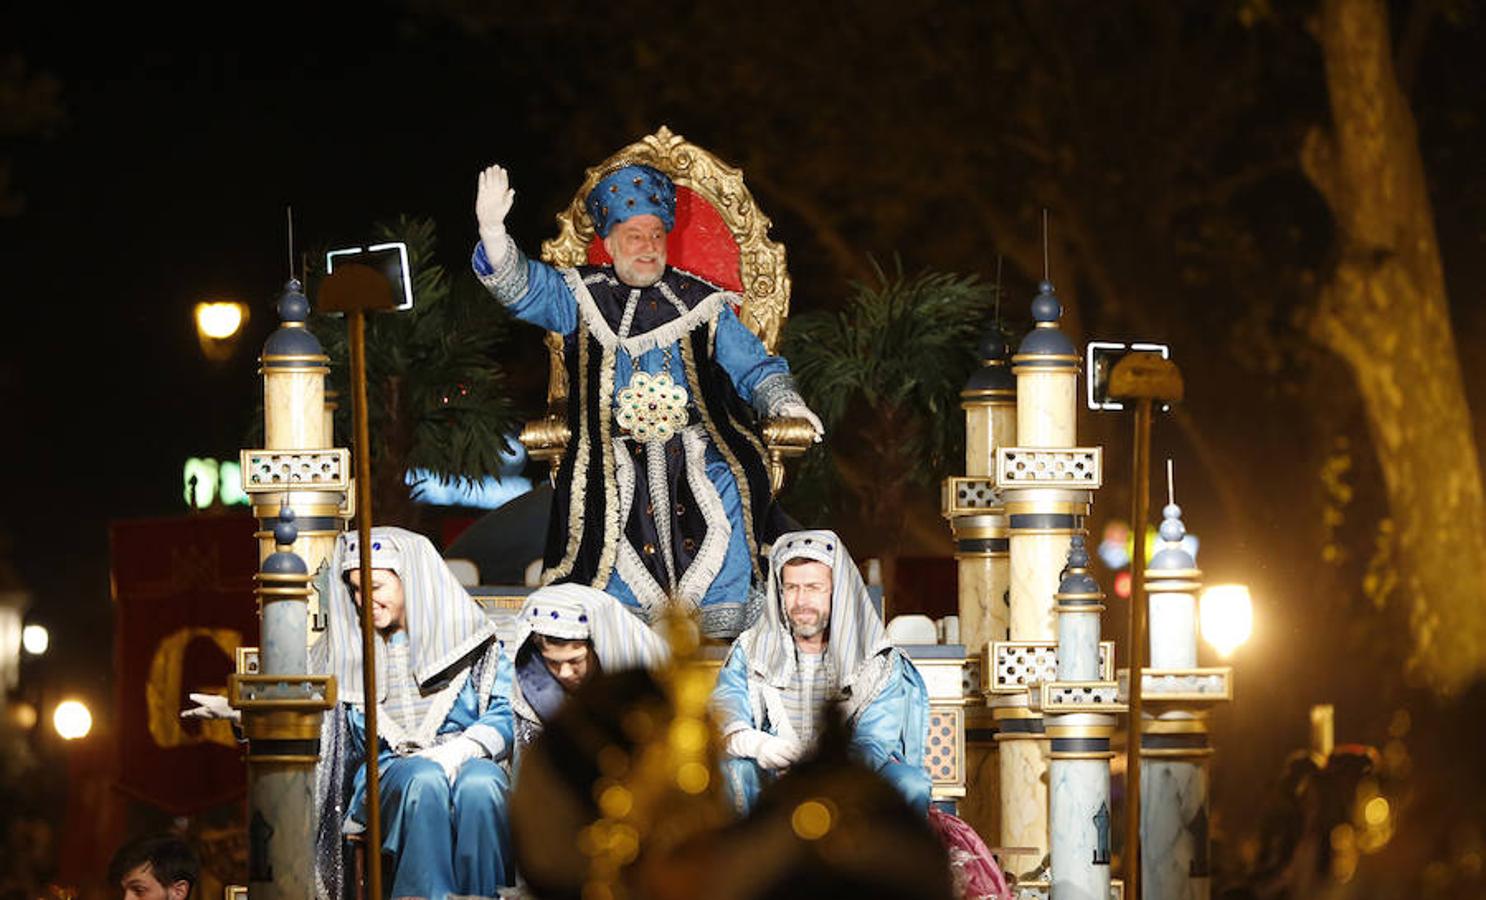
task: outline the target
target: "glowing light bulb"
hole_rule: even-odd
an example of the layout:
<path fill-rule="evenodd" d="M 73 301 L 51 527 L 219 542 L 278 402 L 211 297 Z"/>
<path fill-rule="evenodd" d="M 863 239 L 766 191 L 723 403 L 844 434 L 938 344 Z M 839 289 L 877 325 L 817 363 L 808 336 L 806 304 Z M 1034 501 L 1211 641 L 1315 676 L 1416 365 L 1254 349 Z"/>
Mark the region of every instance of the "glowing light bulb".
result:
<path fill-rule="evenodd" d="M 65 740 L 76 740 L 87 736 L 92 727 L 93 718 L 87 706 L 80 701 L 68 700 L 58 705 L 53 716 L 54 727 L 59 735 Z"/>
<path fill-rule="evenodd" d="M 224 302 L 206 302 L 198 303 L 195 308 L 195 317 L 198 330 L 203 336 L 218 340 L 225 340 L 236 334 L 242 326 L 245 318 L 245 307 L 240 303 L 228 301 Z"/>
<path fill-rule="evenodd" d="M 32 655 L 38 656 L 44 654 L 49 646 L 49 631 L 43 626 L 38 624 L 26 625 L 22 632 L 22 644 L 25 651 Z"/>
<path fill-rule="evenodd" d="M 1223 657 L 1229 656 L 1251 636 L 1253 624 L 1252 600 L 1247 585 L 1223 584 L 1210 587 L 1202 593 L 1200 603 L 1200 627 L 1203 638 Z"/>

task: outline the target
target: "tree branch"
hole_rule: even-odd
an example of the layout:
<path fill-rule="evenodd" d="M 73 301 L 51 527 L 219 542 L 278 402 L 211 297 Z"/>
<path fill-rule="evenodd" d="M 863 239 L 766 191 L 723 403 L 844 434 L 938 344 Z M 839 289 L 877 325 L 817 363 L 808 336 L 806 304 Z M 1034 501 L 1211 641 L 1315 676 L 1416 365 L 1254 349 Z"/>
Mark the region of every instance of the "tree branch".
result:
<path fill-rule="evenodd" d="M 866 262 L 867 254 L 844 236 L 826 210 L 813 201 L 795 192 L 786 189 L 766 173 L 760 165 L 745 169 L 746 180 L 781 206 L 791 211 L 806 224 L 833 260 L 838 271 L 846 280 L 864 282 L 872 280 L 873 272 Z"/>

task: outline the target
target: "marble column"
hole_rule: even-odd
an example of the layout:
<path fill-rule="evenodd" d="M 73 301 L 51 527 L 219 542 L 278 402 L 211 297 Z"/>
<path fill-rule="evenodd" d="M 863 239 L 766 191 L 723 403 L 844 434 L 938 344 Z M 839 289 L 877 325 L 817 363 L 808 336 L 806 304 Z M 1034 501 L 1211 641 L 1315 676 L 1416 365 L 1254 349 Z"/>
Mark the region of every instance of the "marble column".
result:
<path fill-rule="evenodd" d="M 1062 309 L 1049 282 L 1043 282 L 1031 305 L 1035 327 L 1022 341 L 1011 361 L 1016 383 L 1016 446 L 997 449 L 994 478 L 1004 503 L 1008 532 L 1010 576 L 1008 629 L 1010 641 L 1052 644 L 1057 640 L 1053 606 L 1070 537 L 1081 532 L 1097 477 L 1088 480 L 1075 475 L 1077 384 L 1079 355 L 1070 340 L 1057 328 Z M 1013 872 L 1023 876 L 1039 866 L 1049 847 L 1048 826 L 1047 736 L 1041 714 L 1026 691 L 999 696 L 994 710 L 1002 759 L 1002 846 L 1033 848 L 1036 865 L 1014 864 Z M 1028 681 L 1025 689 L 1037 692 L 1039 684 Z"/>
<path fill-rule="evenodd" d="M 1145 572 L 1149 601 L 1149 667 L 1144 673 L 1141 733 L 1141 891 L 1143 900 L 1205 900 L 1210 896 L 1208 780 L 1207 764 L 1211 753 L 1206 720 L 1209 704 L 1225 698 L 1229 688 L 1226 669 L 1198 669 L 1197 598 L 1201 574 L 1193 557 L 1180 545 L 1186 531 L 1175 504 L 1165 507 L 1159 533 L 1162 541 Z"/>
<path fill-rule="evenodd" d="M 994 487 L 994 459 L 997 448 L 1015 443 L 1016 381 L 1010 370 L 1009 352 L 998 323 L 990 323 L 979 344 L 982 364 L 960 392 L 966 432 L 965 475 L 946 481 L 943 511 L 953 531 L 958 572 L 958 612 L 961 638 L 968 659 L 979 661 L 981 673 L 989 671 L 988 649 L 991 643 L 1008 637 L 1010 560 L 1004 505 Z M 1001 777 L 992 715 L 986 704 L 983 677 L 966 701 L 966 794 L 959 804 L 958 814 L 983 836 L 994 841 L 1000 830 Z"/>
<path fill-rule="evenodd" d="M 1056 594 L 1058 625 L 1057 681 L 1042 686 L 1041 697 L 1050 744 L 1050 891 L 1052 900 L 1106 900 L 1110 895 L 1111 875 L 1110 738 L 1117 724 L 1113 713 L 1119 709 L 1117 683 L 1101 681 L 1099 650 L 1103 594 L 1088 572 L 1089 561 L 1082 535 L 1075 535 L 1070 542 L 1066 573 Z"/>

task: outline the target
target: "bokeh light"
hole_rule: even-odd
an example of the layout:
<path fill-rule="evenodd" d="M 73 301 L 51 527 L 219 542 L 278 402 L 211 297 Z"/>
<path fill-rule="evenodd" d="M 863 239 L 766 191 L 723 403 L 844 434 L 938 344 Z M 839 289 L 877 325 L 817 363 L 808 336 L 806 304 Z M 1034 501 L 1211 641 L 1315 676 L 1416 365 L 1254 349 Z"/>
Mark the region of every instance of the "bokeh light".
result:
<path fill-rule="evenodd" d="M 32 624 L 24 627 L 22 634 L 22 644 L 25 651 L 29 654 L 36 656 L 44 654 L 49 647 L 49 631 L 44 626 L 37 624 Z"/>
<path fill-rule="evenodd" d="M 1202 593 L 1200 601 L 1200 628 L 1202 636 L 1221 656 L 1228 657 L 1251 636 L 1253 624 L 1252 600 L 1247 586 L 1236 584 L 1220 584 L 1208 588 Z"/>
<path fill-rule="evenodd" d="M 29 703 L 19 701 L 11 706 L 11 715 L 13 724 L 22 731 L 28 731 L 35 726 L 38 720 L 38 713 L 36 707 Z"/>
<path fill-rule="evenodd" d="M 240 303 L 227 301 L 198 303 L 195 308 L 195 317 L 198 330 L 202 336 L 216 340 L 225 340 L 235 336 L 242 326 L 245 319 L 245 306 Z"/>
<path fill-rule="evenodd" d="M 58 735 L 67 740 L 76 740 L 86 737 L 92 729 L 93 718 L 89 709 L 84 703 L 76 700 L 68 700 L 59 704 L 54 712 L 53 723 Z"/>

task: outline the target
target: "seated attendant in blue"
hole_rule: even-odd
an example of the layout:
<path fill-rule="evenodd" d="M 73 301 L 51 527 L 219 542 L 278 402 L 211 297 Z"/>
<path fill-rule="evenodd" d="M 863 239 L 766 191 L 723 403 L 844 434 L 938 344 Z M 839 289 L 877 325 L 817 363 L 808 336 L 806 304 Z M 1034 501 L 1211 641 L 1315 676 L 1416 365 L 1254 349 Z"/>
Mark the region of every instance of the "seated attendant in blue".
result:
<path fill-rule="evenodd" d="M 633 669 L 659 669 L 667 662 L 668 648 L 659 635 L 613 597 L 585 585 L 560 584 L 543 587 L 531 593 L 518 613 L 514 640 L 515 676 L 512 697 L 518 756 L 559 712 L 568 695 L 601 671 L 612 673 Z"/>
<path fill-rule="evenodd" d="M 670 601 L 699 612 L 704 634 L 730 639 L 743 629 L 750 593 L 763 594 L 759 551 L 790 525 L 772 501 L 759 417 L 794 416 L 811 420 L 819 437 L 821 425 L 796 392 L 785 360 L 771 355 L 734 313 L 740 298 L 667 264 L 667 235 L 675 225 L 676 191 L 669 177 L 649 166 L 631 164 L 607 173 L 588 196 L 585 207 L 614 265 L 556 269 L 522 255 L 503 225 L 514 198 L 505 170 L 495 165 L 480 174 L 476 208 L 481 233 L 472 264 L 486 288 L 518 318 L 562 335 L 567 372 L 569 441 L 558 471 L 546 550 L 544 583 L 576 582 L 606 591 L 653 621 Z"/>
<path fill-rule="evenodd" d="M 923 765 L 928 721 L 928 692 L 912 661 L 892 646 L 860 575 L 837 534 L 829 531 L 803 531 L 781 535 L 772 550 L 767 600 L 757 622 L 736 639 L 720 674 L 711 700 L 725 739 L 724 788 L 738 813 L 747 814 L 764 782 L 799 760 L 814 742 L 828 704 L 839 701 L 852 733 L 852 750 L 864 763 L 890 781 L 919 812 L 927 812 L 932 782 Z"/>
<path fill-rule="evenodd" d="M 377 631 L 378 757 L 383 848 L 392 860 L 389 882 L 392 897 L 497 896 L 500 888 L 513 883 L 506 799 L 511 779 L 504 764 L 513 743 L 512 668 L 495 637 L 495 626 L 461 586 L 425 537 L 400 529 L 380 526 L 371 530 L 372 616 Z M 358 609 L 361 604 L 358 538 L 352 533 L 341 537 L 334 562 L 344 578 L 332 581 L 329 599 L 330 625 L 326 635 L 330 672 L 335 675 L 347 730 L 346 759 L 358 769 L 342 829 L 349 834 L 364 831 L 366 727 Z"/>

